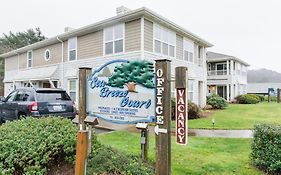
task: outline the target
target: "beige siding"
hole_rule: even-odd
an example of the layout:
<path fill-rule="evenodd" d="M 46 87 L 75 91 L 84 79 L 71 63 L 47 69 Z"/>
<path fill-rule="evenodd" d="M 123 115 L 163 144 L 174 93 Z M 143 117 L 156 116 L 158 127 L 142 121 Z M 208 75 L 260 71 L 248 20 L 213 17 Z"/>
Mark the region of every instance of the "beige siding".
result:
<path fill-rule="evenodd" d="M 136 20 L 128 22 L 125 23 L 125 52 L 136 51 L 140 50 L 141 48 L 141 20 L 139 19 Z"/>
<path fill-rule="evenodd" d="M 61 62 L 61 56 L 62 58 L 61 51 L 61 43 L 57 43 L 59 44 L 56 44 L 45 47 L 35 50 L 33 50 L 33 60 L 32 67 L 36 67 L 45 65 L 56 64 Z M 45 59 L 45 51 L 48 49 L 50 52 L 50 56 L 51 56 L 49 60 L 47 62 Z"/>
<path fill-rule="evenodd" d="M 144 22 L 144 50 L 147 51 L 153 52 L 153 23 L 145 19 Z"/>
<path fill-rule="evenodd" d="M 183 37 L 178 35 L 176 35 L 176 55 L 177 59 L 183 59 Z"/>
<path fill-rule="evenodd" d="M 77 51 L 78 59 L 93 58 L 93 57 L 102 56 L 103 54 L 103 30 L 96 32 L 79 37 L 78 36 L 77 43 Z"/>
<path fill-rule="evenodd" d="M 19 67 L 20 69 L 24 69 L 27 68 L 27 53 L 22 53 L 24 54 L 20 54 L 19 59 Z"/>
<path fill-rule="evenodd" d="M 5 59 L 5 71 L 16 70 L 18 69 L 18 56 L 16 55 L 17 56 L 10 57 Z"/>

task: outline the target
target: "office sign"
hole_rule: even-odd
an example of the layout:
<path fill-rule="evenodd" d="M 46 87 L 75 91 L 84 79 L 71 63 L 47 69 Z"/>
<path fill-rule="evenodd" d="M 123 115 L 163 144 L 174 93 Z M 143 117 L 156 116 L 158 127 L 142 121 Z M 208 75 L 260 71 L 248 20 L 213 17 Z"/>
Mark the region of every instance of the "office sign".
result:
<path fill-rule="evenodd" d="M 87 82 L 87 112 L 91 115 L 110 122 L 121 124 L 144 122 L 150 122 L 154 121 L 155 115 L 155 98 L 154 71 L 153 63 L 145 60 L 134 60 L 130 61 L 126 60 L 113 60 L 92 71 L 92 73 Z"/>

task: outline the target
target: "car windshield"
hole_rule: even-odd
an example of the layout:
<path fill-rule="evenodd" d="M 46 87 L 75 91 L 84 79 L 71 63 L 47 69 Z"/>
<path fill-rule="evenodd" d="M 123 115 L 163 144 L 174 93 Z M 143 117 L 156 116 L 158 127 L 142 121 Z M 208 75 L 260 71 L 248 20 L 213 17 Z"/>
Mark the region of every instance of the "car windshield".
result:
<path fill-rule="evenodd" d="M 67 93 L 63 91 L 40 91 L 38 92 L 37 93 L 37 101 L 70 101 L 71 99 Z"/>

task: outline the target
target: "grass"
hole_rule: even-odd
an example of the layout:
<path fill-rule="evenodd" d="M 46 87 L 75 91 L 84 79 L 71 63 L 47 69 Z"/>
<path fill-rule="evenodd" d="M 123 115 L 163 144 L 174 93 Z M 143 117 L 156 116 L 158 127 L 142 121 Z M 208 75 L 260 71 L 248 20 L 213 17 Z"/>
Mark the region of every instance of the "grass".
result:
<path fill-rule="evenodd" d="M 230 104 L 227 109 L 215 111 L 212 115 L 206 118 L 199 119 L 193 120 L 189 120 L 189 128 L 197 128 L 212 129 L 212 119 L 215 118 L 215 129 L 253 129 L 255 124 L 264 123 L 281 123 L 281 104 L 276 103 L 272 102 L 273 103 L 269 103 L 263 102 L 265 103 L 253 104 Z M 175 123 L 173 120 L 172 127 L 175 127 Z"/>
<path fill-rule="evenodd" d="M 258 175 L 262 173 L 249 164 L 250 146 L 251 139 L 239 139 L 217 138 L 190 137 L 188 146 L 183 146 L 175 144 L 175 137 L 172 137 L 172 175 L 185 175 L 189 174 L 194 175 L 251 175 Z M 111 133 L 103 134 L 98 135 L 98 140 L 102 143 L 113 147 L 119 150 L 137 155 L 140 154 L 140 137 L 138 133 L 120 132 L 115 132 Z M 149 153 L 149 160 L 155 161 L 155 140 L 154 135 L 151 134 L 150 138 Z"/>

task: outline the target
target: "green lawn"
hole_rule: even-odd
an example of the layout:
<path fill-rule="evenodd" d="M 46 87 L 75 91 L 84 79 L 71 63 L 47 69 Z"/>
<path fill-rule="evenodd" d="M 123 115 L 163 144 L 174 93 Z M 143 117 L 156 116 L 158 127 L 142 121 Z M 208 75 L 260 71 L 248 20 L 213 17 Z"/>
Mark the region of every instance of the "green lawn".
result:
<path fill-rule="evenodd" d="M 173 136 L 172 141 L 172 174 L 175 175 L 227 175 L 258 175 L 262 173 L 249 164 L 250 145 L 251 139 L 238 139 L 216 138 L 190 137 L 189 144 L 188 146 L 183 146 L 175 144 L 175 139 Z M 98 135 L 98 140 L 102 143 L 113 147 L 122 151 L 138 155 L 140 151 L 140 144 L 139 146 L 140 139 L 139 134 L 126 132 L 114 132 L 105 134 Z M 149 159 L 155 161 L 155 138 L 151 134 L 150 138 Z"/>
<path fill-rule="evenodd" d="M 227 109 L 215 111 L 212 115 L 206 118 L 198 119 L 189 121 L 189 128 L 208 128 L 208 129 L 212 128 L 212 118 L 215 118 L 216 123 L 215 124 L 215 129 L 253 129 L 255 124 L 264 123 L 277 123 L 281 124 L 281 104 L 276 103 L 272 102 L 273 103 L 267 103 L 265 102 L 263 103 L 247 105 L 249 104 L 230 104 Z M 174 121 L 172 127 L 176 127 Z"/>

